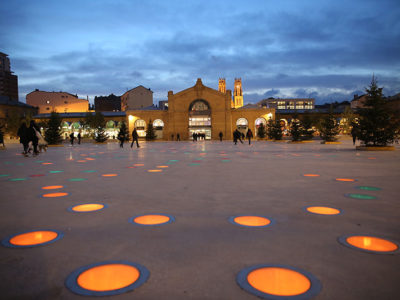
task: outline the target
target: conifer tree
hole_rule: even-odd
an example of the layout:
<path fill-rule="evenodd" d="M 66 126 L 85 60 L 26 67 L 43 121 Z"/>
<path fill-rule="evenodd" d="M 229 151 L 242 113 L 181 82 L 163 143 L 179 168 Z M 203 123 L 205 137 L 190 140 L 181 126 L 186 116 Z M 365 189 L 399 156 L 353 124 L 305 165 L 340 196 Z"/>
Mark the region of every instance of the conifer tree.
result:
<path fill-rule="evenodd" d="M 153 125 L 152 120 L 150 119 L 147 127 L 146 134 L 146 140 L 149 140 L 150 141 L 155 139 L 156 137 L 155 131 Z"/>
<path fill-rule="evenodd" d="M 331 142 L 336 140 L 336 136 L 339 132 L 339 125 L 335 118 L 333 114 L 333 108 L 331 104 L 329 111 L 329 112 L 322 120 L 320 124 L 320 129 L 321 137 L 324 141 Z"/>
<path fill-rule="evenodd" d="M 283 136 L 281 124 L 280 120 L 275 120 L 275 124 L 274 122 L 273 127 L 272 138 L 275 140 L 282 140 L 282 136 Z"/>
<path fill-rule="evenodd" d="M 301 122 L 303 131 L 302 134 L 305 140 L 311 140 L 315 131 L 315 130 L 312 129 L 313 124 L 313 120 L 311 118 L 308 114 L 305 114 Z"/>
<path fill-rule="evenodd" d="M 61 143 L 62 139 L 61 134 L 61 124 L 62 120 L 57 112 L 52 112 L 48 121 L 47 124 L 45 132 L 45 139 L 49 145 L 53 145 Z"/>
<path fill-rule="evenodd" d="M 292 141 L 300 141 L 303 130 L 302 126 L 297 114 L 295 114 L 292 120 L 290 129 L 290 133 L 292 137 Z"/>
<path fill-rule="evenodd" d="M 273 139 L 273 130 L 274 122 L 272 118 L 271 118 L 268 120 L 266 132 L 268 139 Z"/>
<path fill-rule="evenodd" d="M 383 88 L 378 87 L 375 77 L 373 76 L 370 86 L 366 90 L 367 94 L 367 98 L 364 104 L 365 108 L 360 109 L 359 139 L 367 146 L 385 146 L 388 144 L 393 143 L 398 125 L 398 120 L 390 110 L 386 103 L 387 102 L 382 93 Z"/>
<path fill-rule="evenodd" d="M 257 129 L 257 137 L 262 139 L 263 138 L 267 135 L 266 134 L 265 125 L 262 123 L 260 123 Z"/>
<path fill-rule="evenodd" d="M 103 127 L 99 127 L 95 129 L 94 139 L 97 143 L 101 143 L 105 142 L 108 138 L 108 136 L 105 132 L 105 129 Z"/>

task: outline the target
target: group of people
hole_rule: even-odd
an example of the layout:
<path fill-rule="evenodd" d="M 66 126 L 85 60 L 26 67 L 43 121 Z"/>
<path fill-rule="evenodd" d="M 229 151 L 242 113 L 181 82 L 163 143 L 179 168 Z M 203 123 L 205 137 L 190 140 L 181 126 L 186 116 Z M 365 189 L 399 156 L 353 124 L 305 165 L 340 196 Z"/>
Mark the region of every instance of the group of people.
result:
<path fill-rule="evenodd" d="M 245 136 L 243 133 L 241 133 L 237 128 L 233 133 L 233 139 L 235 146 L 239 140 L 243 145 L 243 143 L 242 138 L 246 137 L 248 140 L 250 146 L 251 143 L 251 139 L 253 138 L 253 134 L 251 130 L 252 129 L 248 129 Z M 221 139 L 221 136 L 220 137 Z"/>
<path fill-rule="evenodd" d="M 74 133 L 73 131 L 70 135 L 70 142 L 72 146 L 74 143 L 75 138 Z M 77 136 L 78 142 L 79 145 L 81 142 L 81 133 L 79 132 Z"/>
<path fill-rule="evenodd" d="M 176 139 L 178 141 L 182 140 L 180 138 L 180 134 L 178 133 L 177 132 Z M 174 134 L 171 134 L 171 140 L 174 141 Z"/>
<path fill-rule="evenodd" d="M 192 136 L 193 140 L 194 141 L 201 140 L 205 140 L 206 136 L 206 134 L 204 133 L 199 133 L 193 132 Z"/>
<path fill-rule="evenodd" d="M 47 151 L 47 143 L 41 134 L 40 130 L 34 121 L 32 120 L 30 123 L 29 127 L 27 127 L 26 122 L 23 122 L 19 128 L 17 134 L 20 139 L 20 142 L 23 146 L 23 150 L 22 155 L 27 156 L 32 150 L 34 156 L 38 155 L 42 150 Z"/>
<path fill-rule="evenodd" d="M 132 142 L 130 146 L 132 148 L 135 142 L 136 142 L 137 148 L 141 147 L 140 146 L 138 140 L 139 137 L 137 132 L 136 127 L 132 132 Z M 123 148 L 123 145 L 126 140 L 128 140 L 128 139 L 122 131 L 120 131 L 117 137 L 117 138 L 120 142 L 120 148 Z"/>

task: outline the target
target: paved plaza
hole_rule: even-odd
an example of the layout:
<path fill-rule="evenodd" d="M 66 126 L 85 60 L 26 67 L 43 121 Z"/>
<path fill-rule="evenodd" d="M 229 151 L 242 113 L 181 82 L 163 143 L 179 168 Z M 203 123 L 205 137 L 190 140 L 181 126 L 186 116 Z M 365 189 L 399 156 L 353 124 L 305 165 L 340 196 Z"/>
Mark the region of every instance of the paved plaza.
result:
<path fill-rule="evenodd" d="M 131 262 L 145 267 L 150 274 L 144 283 L 133 290 L 104 299 L 260 299 L 237 284 L 237 276 L 243 269 L 259 265 L 282 265 L 309 272 L 321 284 L 313 299 L 400 299 L 400 251 L 376 254 L 349 247 L 338 241 L 340 237 L 351 235 L 367 235 L 384 238 L 400 246 L 400 147 L 396 144 L 396 151 L 374 152 L 356 151 L 350 139 L 344 139 L 340 145 L 321 145 L 319 141 L 301 144 L 263 141 L 235 145 L 229 141 L 142 142 L 140 148 L 130 148 L 128 143 L 121 150 L 117 143 L 99 144 L 85 143 L 73 146 L 53 147 L 36 157 L 23 157 L 21 144 L 8 144 L 6 150 L 0 150 L 0 240 L 0 281 L 1 299 L 85 299 L 89 297 L 76 294 L 65 284 L 72 272 L 86 266 L 104 262 Z M 54 230 L 63 236 L 54 242 L 34 247 L 7 247 L 8 237 L 34 230 Z M 139 225 L 132 222 L 134 216 L 157 214 L 171 217 L 168 223 L 156 226 Z M 271 223 L 261 227 L 243 226 L 233 223 L 232 216 L 265 216 Z M 106 204 L 105 209 L 82 213 L 71 210 L 73 206 L 89 203 Z M 307 206 L 326 206 L 341 211 L 336 215 L 320 215 L 306 211 Z M 48 186 L 63 186 L 54 190 L 43 190 Z M 61 197 L 47 197 L 46 194 L 55 194 Z"/>

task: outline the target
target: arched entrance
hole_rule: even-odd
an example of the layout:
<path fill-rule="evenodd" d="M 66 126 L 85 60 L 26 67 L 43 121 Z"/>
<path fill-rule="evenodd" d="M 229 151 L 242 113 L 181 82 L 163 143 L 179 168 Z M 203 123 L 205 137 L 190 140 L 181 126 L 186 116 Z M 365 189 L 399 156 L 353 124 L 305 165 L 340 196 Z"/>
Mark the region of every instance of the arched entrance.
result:
<path fill-rule="evenodd" d="M 265 118 L 261 117 L 260 117 L 256 119 L 255 124 L 255 136 L 257 136 L 259 130 L 258 130 L 260 126 L 264 126 L 264 127 L 266 131 L 267 122 Z"/>
<path fill-rule="evenodd" d="M 237 129 L 243 134 L 241 135 L 246 135 L 248 128 L 248 120 L 245 118 L 239 118 L 238 120 L 237 118 L 236 125 Z"/>
<path fill-rule="evenodd" d="M 139 137 L 145 137 L 146 135 L 146 123 L 145 121 L 141 119 L 137 119 L 134 124 L 134 126 L 136 129 Z"/>
<path fill-rule="evenodd" d="M 155 131 L 156 137 L 158 139 L 164 138 L 163 137 L 164 122 L 160 119 L 157 119 L 153 121 L 153 127 Z"/>
<path fill-rule="evenodd" d="M 194 133 L 198 134 L 208 140 L 211 139 L 211 109 L 207 101 L 199 99 L 192 102 L 189 107 L 189 137 L 193 136 Z"/>

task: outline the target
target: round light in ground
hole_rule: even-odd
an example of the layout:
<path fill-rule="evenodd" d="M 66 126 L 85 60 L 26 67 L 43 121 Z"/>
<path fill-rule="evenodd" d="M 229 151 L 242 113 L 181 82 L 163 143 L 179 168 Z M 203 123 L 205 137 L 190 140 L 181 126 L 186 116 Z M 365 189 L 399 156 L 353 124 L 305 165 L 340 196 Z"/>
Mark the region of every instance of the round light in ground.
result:
<path fill-rule="evenodd" d="M 41 188 L 44 190 L 60 189 L 64 187 L 65 186 L 59 185 L 54 185 L 52 186 L 45 186 Z"/>
<path fill-rule="evenodd" d="M 18 248 L 24 248 L 40 246 L 54 242 L 59 239 L 63 238 L 63 233 L 55 230 L 36 230 L 34 231 L 30 231 L 21 233 L 8 237 L 2 241 L 2 244 L 7 247 Z"/>
<path fill-rule="evenodd" d="M 302 176 L 309 177 L 318 177 L 321 175 L 315 174 L 305 174 Z"/>
<path fill-rule="evenodd" d="M 161 166 L 157 166 L 157 168 L 167 168 L 170 166 L 163 165 L 159 165 Z"/>
<path fill-rule="evenodd" d="M 91 203 L 87 204 L 82 204 L 73 206 L 68 209 L 69 211 L 74 212 L 92 212 L 96 211 L 101 210 L 107 207 L 107 205 L 99 203 Z"/>
<path fill-rule="evenodd" d="M 67 196 L 69 194 L 65 192 L 56 192 L 58 193 L 53 193 L 43 194 L 42 196 L 46 198 L 61 197 Z"/>
<path fill-rule="evenodd" d="M 233 216 L 229 218 L 229 221 L 233 224 L 248 227 L 265 227 L 273 224 L 274 222 L 273 220 L 264 216 L 246 215 L 242 215 L 244 216 Z"/>
<path fill-rule="evenodd" d="M 115 174 L 104 174 L 101 176 L 106 177 L 115 177 L 119 175 Z"/>
<path fill-rule="evenodd" d="M 80 295 L 91 296 L 109 296 L 121 294 L 133 290 L 143 284 L 149 278 L 149 272 L 145 267 L 138 264 L 125 261 L 110 261 L 108 262 L 103 262 L 79 268 L 79 269 L 71 273 L 66 280 L 65 285 L 73 292 Z"/>
<path fill-rule="evenodd" d="M 359 186 L 356 188 L 363 190 L 373 191 L 377 191 L 381 190 L 381 188 L 369 186 Z"/>
<path fill-rule="evenodd" d="M 339 242 L 344 245 L 351 248 L 371 253 L 390 254 L 399 252 L 399 246 L 396 242 L 378 237 L 366 235 L 347 235 L 339 238 Z"/>
<path fill-rule="evenodd" d="M 152 170 L 148 170 L 148 172 L 153 172 L 151 173 L 158 172 L 162 172 L 162 170 L 160 169 L 150 169 Z"/>
<path fill-rule="evenodd" d="M 246 268 L 239 272 L 236 279 L 239 286 L 248 292 L 265 299 L 307 299 L 311 298 L 319 293 L 321 289 L 321 285 L 318 279 L 308 272 L 287 266 L 279 265 L 273 265 L 265 264 Z"/>
<path fill-rule="evenodd" d="M 341 213 L 341 210 L 334 208 L 322 206 L 307 206 L 309 207 L 305 207 L 305 209 L 306 211 L 314 214 L 329 215 L 337 215 Z"/>
<path fill-rule="evenodd" d="M 141 215 L 133 217 L 129 220 L 132 223 L 139 225 L 147 226 L 160 225 L 171 223 L 175 220 L 173 216 L 168 215 L 164 214 L 149 214 L 147 215 Z"/>
<path fill-rule="evenodd" d="M 345 194 L 345 196 L 351 198 L 355 199 L 368 200 L 374 200 L 378 198 L 376 196 L 361 194 L 348 193 L 350 194 Z"/>
<path fill-rule="evenodd" d="M 29 175 L 29 177 L 42 177 L 46 175 L 44 174 L 32 174 L 34 175 Z"/>
<path fill-rule="evenodd" d="M 14 179 L 9 179 L 9 181 L 24 181 L 28 179 L 25 178 L 12 178 Z"/>
<path fill-rule="evenodd" d="M 49 165 L 54 164 L 49 162 L 45 162 L 41 164 L 44 165 Z"/>
<path fill-rule="evenodd" d="M 134 164 L 134 166 L 144 166 L 144 164 Z"/>
<path fill-rule="evenodd" d="M 355 179 L 347 178 L 336 178 L 336 181 L 345 182 L 355 182 L 356 180 Z"/>

